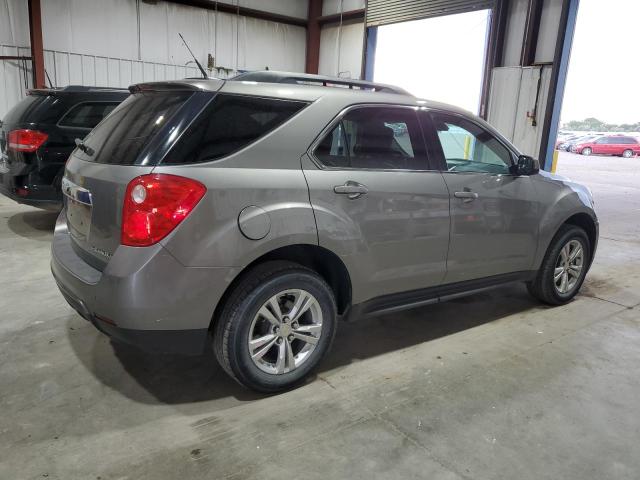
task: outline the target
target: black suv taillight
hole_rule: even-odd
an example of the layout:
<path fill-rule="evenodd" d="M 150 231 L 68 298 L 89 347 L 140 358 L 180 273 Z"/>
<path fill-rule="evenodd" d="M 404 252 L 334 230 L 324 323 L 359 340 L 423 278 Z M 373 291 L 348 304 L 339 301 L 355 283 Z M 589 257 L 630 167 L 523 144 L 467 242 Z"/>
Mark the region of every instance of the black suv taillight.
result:
<path fill-rule="evenodd" d="M 35 130 L 25 129 L 11 130 L 7 136 L 7 149 L 12 151 L 25 152 L 34 152 L 44 144 L 48 138 L 48 134 Z"/>

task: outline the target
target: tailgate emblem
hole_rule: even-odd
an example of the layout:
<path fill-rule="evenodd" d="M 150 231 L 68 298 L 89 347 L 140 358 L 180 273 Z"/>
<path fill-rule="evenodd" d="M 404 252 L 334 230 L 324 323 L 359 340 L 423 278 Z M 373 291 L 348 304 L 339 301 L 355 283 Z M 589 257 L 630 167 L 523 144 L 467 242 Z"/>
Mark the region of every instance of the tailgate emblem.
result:
<path fill-rule="evenodd" d="M 63 177 L 62 182 L 62 190 L 63 194 L 73 200 L 86 205 L 91 206 L 92 204 L 92 196 L 90 191 L 84 188 L 79 186 L 71 181 L 67 177 Z"/>
<path fill-rule="evenodd" d="M 107 258 L 111 258 L 112 256 L 112 254 L 104 250 L 94 246 L 91 246 L 91 250 L 94 252 Z"/>

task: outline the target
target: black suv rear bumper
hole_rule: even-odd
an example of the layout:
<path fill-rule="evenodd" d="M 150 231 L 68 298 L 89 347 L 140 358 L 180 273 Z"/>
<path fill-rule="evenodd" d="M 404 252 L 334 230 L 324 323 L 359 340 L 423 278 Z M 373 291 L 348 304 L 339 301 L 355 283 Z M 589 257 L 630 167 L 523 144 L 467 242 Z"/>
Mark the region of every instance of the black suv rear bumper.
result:
<path fill-rule="evenodd" d="M 62 206 L 61 190 L 50 185 L 26 185 L 16 186 L 16 177 L 8 173 L 0 173 L 0 194 L 1 194 L 19 203 L 47 210 L 60 210 Z"/>

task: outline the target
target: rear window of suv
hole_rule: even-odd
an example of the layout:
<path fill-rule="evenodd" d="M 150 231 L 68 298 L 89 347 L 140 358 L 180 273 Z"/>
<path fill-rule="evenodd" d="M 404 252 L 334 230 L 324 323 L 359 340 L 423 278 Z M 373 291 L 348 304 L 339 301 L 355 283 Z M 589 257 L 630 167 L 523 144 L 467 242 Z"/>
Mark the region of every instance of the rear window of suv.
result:
<path fill-rule="evenodd" d="M 90 148 L 84 150 L 76 149 L 75 155 L 84 160 L 104 164 L 129 165 L 135 164 L 141 152 L 153 137 L 171 118 L 182 105 L 186 102 L 193 92 L 142 92 L 131 95 L 112 111 L 110 115 L 91 132 L 84 140 L 85 146 Z"/>
<path fill-rule="evenodd" d="M 215 160 L 231 154 L 249 145 L 282 124 L 308 104 L 306 102 L 227 94 L 218 94 L 212 102 L 204 109 L 196 120 L 183 135 L 162 162 L 164 164 L 177 164 L 198 163 Z"/>
<path fill-rule="evenodd" d="M 63 127 L 91 129 L 93 128 L 112 111 L 116 108 L 119 102 L 84 102 L 76 105 L 60 120 L 58 124 Z"/>
<path fill-rule="evenodd" d="M 31 93 L 19 102 L 6 114 L 2 120 L 5 125 L 13 125 L 29 123 L 50 124 L 55 124 L 64 111 L 68 108 L 68 104 L 63 97 L 56 95 L 52 95 L 35 93 Z"/>

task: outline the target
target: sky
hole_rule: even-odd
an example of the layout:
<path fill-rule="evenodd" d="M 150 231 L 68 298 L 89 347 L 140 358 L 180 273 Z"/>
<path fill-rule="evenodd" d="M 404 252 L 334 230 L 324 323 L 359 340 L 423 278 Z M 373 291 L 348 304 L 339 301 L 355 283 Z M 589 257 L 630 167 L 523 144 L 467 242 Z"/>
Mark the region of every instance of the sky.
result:
<path fill-rule="evenodd" d="M 379 27 L 374 69 L 374 81 L 401 86 L 416 96 L 457 105 L 477 114 L 482 80 L 487 21 L 487 11 L 480 11 L 395 24 Z M 463 37 L 459 32 L 465 32 Z"/>
<path fill-rule="evenodd" d="M 609 123 L 634 123 L 640 120 L 640 0 L 581 0 L 578 12 L 578 18 L 571 55 L 561 118 L 563 122 L 594 117 Z"/>

